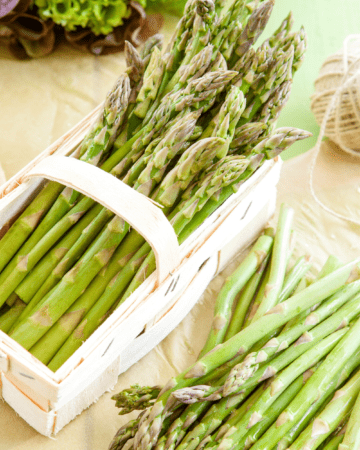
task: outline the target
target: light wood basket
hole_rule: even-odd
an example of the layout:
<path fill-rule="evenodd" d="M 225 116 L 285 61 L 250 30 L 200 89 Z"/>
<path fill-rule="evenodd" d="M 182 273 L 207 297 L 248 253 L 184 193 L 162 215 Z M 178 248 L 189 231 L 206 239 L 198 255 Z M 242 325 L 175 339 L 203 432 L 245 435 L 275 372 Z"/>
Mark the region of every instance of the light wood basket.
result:
<path fill-rule="evenodd" d="M 177 247 L 171 227 L 153 210 L 158 208 L 146 200 L 155 218 L 149 241 L 157 253 L 157 272 L 150 276 L 83 344 L 55 374 L 6 334 L 0 331 L 0 392 L 4 400 L 25 420 L 40 433 L 47 436 L 54 435 L 104 393 L 115 385 L 119 374 L 125 371 L 148 352 L 173 330 L 192 308 L 214 276 L 221 271 L 234 256 L 245 249 L 259 234 L 275 211 L 276 187 L 280 175 L 281 161 L 278 157 L 275 161 L 268 161 L 195 231 L 181 246 Z M 106 176 L 106 182 L 114 183 L 122 190 L 123 183 L 100 170 L 72 158 L 63 158 L 73 153 L 96 116 L 99 108 L 93 112 L 41 154 L 15 176 L 0 188 L 0 232 L 5 233 L 11 223 L 38 192 L 45 181 L 40 175 L 66 183 L 95 198 L 128 221 L 137 220 L 123 205 L 110 198 L 88 192 L 87 176 L 77 178 L 85 179 L 86 186 L 82 186 L 70 171 L 79 164 L 96 171 L 96 176 Z M 72 166 L 58 174 L 56 169 L 65 160 L 72 160 Z M 132 224 L 145 236 L 146 230 L 142 224 L 137 222 Z M 56 167 L 49 176 L 48 166 Z M 168 236 L 164 244 L 164 232 Z"/>

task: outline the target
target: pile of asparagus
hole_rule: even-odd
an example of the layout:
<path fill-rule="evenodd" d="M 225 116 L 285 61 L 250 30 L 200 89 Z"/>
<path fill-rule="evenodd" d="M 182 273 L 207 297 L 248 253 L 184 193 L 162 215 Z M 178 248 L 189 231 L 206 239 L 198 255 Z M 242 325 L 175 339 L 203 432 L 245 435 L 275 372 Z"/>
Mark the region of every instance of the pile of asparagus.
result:
<path fill-rule="evenodd" d="M 189 0 L 166 52 L 161 52 L 162 40 L 160 36 L 151 37 L 139 52 L 128 43 L 126 47 L 127 69 L 106 98 L 101 114 L 73 155 L 83 161 L 98 166 L 158 203 L 171 223 L 181 243 L 220 205 L 267 160 L 277 156 L 294 142 L 309 136 L 307 132 L 294 128 L 276 128 L 276 121 L 289 96 L 293 76 L 302 63 L 306 42 L 304 30 L 291 32 L 292 16 L 288 16 L 274 34 L 257 48 L 253 47 L 268 21 L 274 0 Z M 144 239 L 123 220 L 92 200 L 69 188 L 49 181 L 12 225 L 0 242 L 0 328 L 55 372 L 91 334 L 155 269 L 155 256 Z"/>
<path fill-rule="evenodd" d="M 121 413 L 142 410 L 138 417 L 121 428 L 110 445 L 109 450 L 131 449 L 144 450 L 194 449 L 245 450 L 307 450 L 322 449 L 357 450 L 360 444 L 360 258 L 345 265 L 334 256 L 330 256 L 318 275 L 314 276 L 310 257 L 306 255 L 289 264 L 293 248 L 291 226 L 293 210 L 282 204 L 275 234 L 273 229 L 266 229 L 256 242 L 235 272 L 227 278 L 216 300 L 213 320 L 207 341 L 197 361 L 190 367 L 168 381 L 164 387 L 141 387 L 137 385 L 114 396 Z"/>

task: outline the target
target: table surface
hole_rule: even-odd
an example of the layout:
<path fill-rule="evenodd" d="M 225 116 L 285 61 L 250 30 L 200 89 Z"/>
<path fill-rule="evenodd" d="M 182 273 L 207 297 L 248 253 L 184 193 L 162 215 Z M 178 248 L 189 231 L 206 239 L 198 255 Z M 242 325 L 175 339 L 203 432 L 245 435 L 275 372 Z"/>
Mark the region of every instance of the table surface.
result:
<path fill-rule="evenodd" d="M 7 178 L 11 176 L 75 124 L 99 103 L 125 65 L 123 55 L 112 55 L 96 58 L 62 45 L 52 55 L 38 60 L 16 61 L 4 47 L 0 47 L 0 160 Z M 296 26 L 305 25 L 309 39 L 309 47 L 305 62 L 296 77 L 291 98 L 279 122 L 280 126 L 295 126 L 312 131 L 315 138 L 299 143 L 287 152 L 286 158 L 302 153 L 313 146 L 318 130 L 310 109 L 310 96 L 313 91 L 313 83 L 325 58 L 339 49 L 346 35 L 358 32 L 360 20 L 359 0 L 345 0 L 340 3 L 334 0 L 276 0 L 274 11 L 265 35 L 273 31 L 292 8 Z M 318 268 L 328 253 L 335 253 L 345 261 L 357 255 L 359 248 L 359 229 L 329 215 L 316 204 L 307 187 L 309 169 L 312 156 L 309 152 L 299 158 L 288 161 L 282 175 L 279 192 L 279 201 L 286 201 L 297 209 L 295 227 L 301 236 L 299 247 L 303 250 L 316 253 L 316 264 Z M 47 450 L 69 448 L 84 450 L 105 450 L 116 430 L 126 419 L 117 415 L 110 393 L 105 393 L 99 401 L 62 430 L 54 440 L 41 436 L 16 415 L 8 405 L 0 402 L 0 446 L 2 450 L 42 449 Z M 120 378 L 115 391 L 135 383 L 146 384 L 159 384 L 192 362 L 206 337 L 207 323 L 204 319 L 210 318 L 215 298 L 226 273 L 215 278 L 201 300 L 185 320 L 162 343 Z M 346 214 L 356 210 L 360 189 L 358 185 L 356 160 L 340 153 L 328 143 L 327 149 L 321 156 L 319 168 L 324 172 L 317 174 L 317 188 L 324 201 L 332 203 L 337 195 L 340 200 L 333 207 Z M 169 15 L 166 19 L 164 33 L 168 38 L 177 20 Z M 352 167 L 351 177 L 337 177 L 339 169 L 349 173 Z"/>

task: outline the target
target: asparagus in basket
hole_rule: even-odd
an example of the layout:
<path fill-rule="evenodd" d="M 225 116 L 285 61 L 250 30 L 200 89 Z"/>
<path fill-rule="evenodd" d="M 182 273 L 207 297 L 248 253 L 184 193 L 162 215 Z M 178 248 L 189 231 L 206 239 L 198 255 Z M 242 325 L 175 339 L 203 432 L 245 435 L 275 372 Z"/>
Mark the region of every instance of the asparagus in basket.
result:
<path fill-rule="evenodd" d="M 306 137 L 306 133 L 289 130 L 274 131 L 276 119 L 288 96 L 292 76 L 300 65 L 305 47 L 303 32 L 290 34 L 291 18 L 287 18 L 273 36 L 255 51 L 250 47 L 258 38 L 267 22 L 273 5 L 272 1 L 250 3 L 240 0 L 225 2 L 222 8 L 211 0 L 195 0 L 189 2 L 166 54 L 161 55 L 158 38 L 149 42 L 140 54 L 128 44 L 126 52 L 131 89 L 128 106 L 123 102 L 122 124 L 113 137 L 118 136 L 108 159 L 97 154 L 101 168 L 120 178 L 129 185 L 165 204 L 168 219 L 183 222 L 174 202 L 189 187 L 182 180 L 172 191 L 172 200 L 168 201 L 170 190 L 156 192 L 157 188 L 176 164 L 188 145 L 201 139 L 216 136 L 225 140 L 208 164 L 215 163 L 229 152 L 243 155 L 248 165 L 236 184 L 224 188 L 201 205 L 201 210 L 178 229 L 180 243 L 218 206 L 267 159 L 272 158 L 298 138 Z M 16 255 L 9 254 L 10 261 L 0 276 L 0 302 L 9 301 L 17 295 L 28 304 L 13 327 L 12 336 L 29 347 L 68 309 L 63 319 L 71 332 L 95 303 L 112 295 L 112 306 L 121 295 L 124 300 L 140 282 L 139 274 L 146 275 L 154 271 L 154 262 L 147 245 L 133 230 L 127 237 L 128 225 L 91 200 L 72 192 L 74 202 L 68 205 L 57 217 L 55 225 L 40 232 L 42 223 Z M 181 150 L 162 159 L 167 151 L 160 151 L 159 145 L 170 131 L 180 125 L 189 112 L 197 123 Z M 51 319 L 35 333 L 31 317 L 41 316 L 48 304 L 52 305 Z M 68 300 L 62 307 L 57 305 L 60 292 L 64 292 Z M 115 275 L 121 280 L 114 289 L 110 282 Z M 89 260 L 96 254 L 102 254 L 101 263 Z M 83 148 L 91 143 L 91 133 L 83 142 Z M 113 263 L 114 255 L 121 255 L 121 263 Z M 29 329 L 29 334 L 25 339 L 20 330 Z M 83 308 L 84 297 L 89 295 L 90 299 Z M 230 118 L 232 107 L 237 114 Z M 125 294 L 123 290 L 134 279 Z M 141 262 L 145 257 L 150 266 Z M 239 89 L 245 95 L 245 99 L 239 95 Z M 51 210 L 47 216 L 54 220 Z M 73 287 L 69 293 L 69 280 Z M 73 277 L 80 267 L 80 273 Z"/>
<path fill-rule="evenodd" d="M 215 71 L 207 74 L 191 83 L 184 89 L 169 96 L 162 102 L 149 123 L 136 135 L 137 139 L 130 140 L 110 157 L 101 167 L 106 170 L 120 176 L 126 168 L 131 168 L 131 156 L 139 157 L 142 151 L 161 130 L 180 110 L 187 106 L 196 109 L 202 108 L 206 110 L 215 100 L 215 96 L 222 90 L 235 74 L 229 71 Z M 72 225 L 78 221 L 94 204 L 94 200 L 85 197 L 58 222 L 36 245 L 30 252 L 20 258 L 20 264 L 17 257 L 13 259 L 0 276 L 0 300 L 4 301 L 19 284 L 40 259 Z M 133 147 L 132 153 L 128 154 L 122 159 L 124 149 L 129 150 Z M 101 207 L 102 214 L 108 214 Z"/>

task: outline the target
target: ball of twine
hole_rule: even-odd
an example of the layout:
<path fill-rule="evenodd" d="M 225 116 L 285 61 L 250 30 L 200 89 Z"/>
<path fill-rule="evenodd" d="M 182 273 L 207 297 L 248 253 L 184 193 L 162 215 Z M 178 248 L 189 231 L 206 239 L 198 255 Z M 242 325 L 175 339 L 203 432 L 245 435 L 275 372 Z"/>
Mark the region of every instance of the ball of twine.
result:
<path fill-rule="evenodd" d="M 321 125 L 321 134 L 326 136 L 339 146 L 342 150 L 355 156 L 360 157 L 360 35 L 350 35 L 345 40 L 342 50 L 326 59 L 321 68 L 319 76 L 315 82 L 315 92 L 311 99 L 311 108 L 319 125 Z"/>

